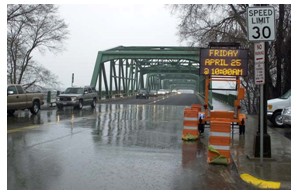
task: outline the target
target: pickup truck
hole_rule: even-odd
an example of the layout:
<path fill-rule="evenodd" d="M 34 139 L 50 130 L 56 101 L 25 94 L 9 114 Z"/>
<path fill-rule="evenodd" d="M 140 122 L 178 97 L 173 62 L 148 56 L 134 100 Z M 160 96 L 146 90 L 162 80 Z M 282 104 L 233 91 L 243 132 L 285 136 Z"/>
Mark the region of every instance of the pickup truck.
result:
<path fill-rule="evenodd" d="M 30 93 L 26 92 L 20 84 L 11 84 L 7 86 L 7 112 L 9 115 L 13 115 L 16 110 L 20 110 L 29 109 L 31 113 L 35 115 L 39 112 L 40 108 L 44 103 L 44 97 L 42 93 Z"/>
<path fill-rule="evenodd" d="M 59 110 L 63 109 L 64 106 L 72 106 L 75 108 L 82 109 L 84 105 L 89 105 L 93 108 L 95 108 L 98 94 L 97 93 L 93 88 L 89 86 L 84 86 L 86 87 L 70 87 L 68 88 L 61 94 L 56 98 L 56 103 L 57 107 Z"/>
<path fill-rule="evenodd" d="M 283 109 L 291 106 L 291 90 L 288 91 L 280 97 L 278 98 L 268 100 L 267 105 L 267 117 L 273 125 L 277 127 L 281 127 L 284 125 L 283 122 L 281 112 L 282 114 Z"/>

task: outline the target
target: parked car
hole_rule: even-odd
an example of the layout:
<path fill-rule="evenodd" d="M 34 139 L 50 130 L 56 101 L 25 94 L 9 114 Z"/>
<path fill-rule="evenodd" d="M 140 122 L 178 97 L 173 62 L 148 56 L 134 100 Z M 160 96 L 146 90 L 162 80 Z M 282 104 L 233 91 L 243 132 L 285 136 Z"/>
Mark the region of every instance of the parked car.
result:
<path fill-rule="evenodd" d="M 97 100 L 97 93 L 95 90 L 88 86 L 84 86 L 86 87 L 70 87 L 65 90 L 65 92 L 64 92 L 58 96 L 56 100 L 56 104 L 58 109 L 62 109 L 65 106 L 72 106 L 75 108 L 82 109 L 84 105 L 89 105 L 93 108 L 95 108 Z"/>
<path fill-rule="evenodd" d="M 287 107 L 285 108 L 284 108 L 281 115 L 282 119 L 283 125 L 291 125 L 291 107 Z"/>
<path fill-rule="evenodd" d="M 149 95 L 150 96 L 154 96 L 152 97 L 157 96 L 157 90 L 150 90 Z"/>
<path fill-rule="evenodd" d="M 141 98 L 149 99 L 147 98 L 149 98 L 149 94 L 147 90 L 143 89 L 140 89 L 136 95 L 136 99 Z"/>
<path fill-rule="evenodd" d="M 40 108 L 44 103 L 44 96 L 42 93 L 32 92 L 34 93 L 27 92 L 23 89 L 22 85 L 16 84 L 12 84 L 7 86 L 7 112 L 9 115 L 13 115 L 15 111 L 16 110 L 20 110 L 29 109 L 31 113 L 35 115 L 39 112 Z"/>
<path fill-rule="evenodd" d="M 290 90 L 285 93 L 285 94 L 278 98 L 268 100 L 267 105 L 267 117 L 271 122 L 274 126 L 278 127 L 282 127 L 283 126 L 283 122 L 281 114 L 284 108 L 292 106 L 291 105 L 291 90 Z"/>

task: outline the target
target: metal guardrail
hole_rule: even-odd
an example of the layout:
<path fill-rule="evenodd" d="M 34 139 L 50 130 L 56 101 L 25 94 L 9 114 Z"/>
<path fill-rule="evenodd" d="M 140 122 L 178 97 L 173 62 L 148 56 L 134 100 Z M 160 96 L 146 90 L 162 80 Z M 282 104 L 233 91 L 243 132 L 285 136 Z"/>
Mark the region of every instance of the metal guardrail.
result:
<path fill-rule="evenodd" d="M 224 94 L 213 92 L 212 93 L 214 98 L 215 98 L 231 106 L 234 106 L 234 102 L 237 98 L 237 96 L 232 94 Z"/>
<path fill-rule="evenodd" d="M 199 99 L 201 103 L 202 101 L 204 105 L 204 99 L 205 99 L 204 95 L 200 94 L 201 93 L 196 93 L 196 94 Z M 213 109 L 213 105 L 210 101 L 208 104 L 208 107 L 212 110 Z"/>

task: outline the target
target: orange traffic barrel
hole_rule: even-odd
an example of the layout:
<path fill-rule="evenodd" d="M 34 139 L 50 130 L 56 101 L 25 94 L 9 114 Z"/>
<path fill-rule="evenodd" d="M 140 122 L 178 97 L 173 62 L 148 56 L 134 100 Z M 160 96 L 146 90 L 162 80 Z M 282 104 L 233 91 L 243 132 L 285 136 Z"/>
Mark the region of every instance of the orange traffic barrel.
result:
<path fill-rule="evenodd" d="M 198 139 L 199 134 L 198 131 L 198 110 L 189 108 L 185 108 L 184 111 L 183 131 L 182 139 L 190 141 L 190 140 L 194 140 Z"/>
<path fill-rule="evenodd" d="M 229 164 L 231 161 L 230 145 L 231 143 L 231 127 L 230 122 L 222 121 L 211 121 L 210 124 L 210 132 L 208 146 L 209 144 L 208 157 L 208 163 L 223 164 Z"/>

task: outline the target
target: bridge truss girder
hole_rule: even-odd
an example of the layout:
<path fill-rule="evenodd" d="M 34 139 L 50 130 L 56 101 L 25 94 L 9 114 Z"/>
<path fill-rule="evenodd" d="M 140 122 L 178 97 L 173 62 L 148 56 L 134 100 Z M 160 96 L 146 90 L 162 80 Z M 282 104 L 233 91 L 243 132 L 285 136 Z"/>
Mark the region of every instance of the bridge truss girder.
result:
<path fill-rule="evenodd" d="M 186 79 L 193 80 L 197 85 L 196 90 L 203 92 L 204 85 L 200 85 L 199 83 L 203 82 L 199 75 L 199 54 L 200 48 L 194 47 L 125 47 L 121 46 L 105 51 L 99 51 L 97 57 L 90 86 L 97 88 L 99 92 L 99 97 L 111 98 L 114 94 L 131 95 L 137 90 L 141 88 L 156 89 L 162 88 L 164 83 L 169 83 L 168 79 L 175 79 L 176 82 L 182 81 L 178 79 Z M 98 80 L 98 88 L 96 86 Z"/>
<path fill-rule="evenodd" d="M 182 86 L 191 85 L 195 85 L 195 87 L 190 87 L 196 91 L 199 91 L 200 86 L 201 88 L 200 79 L 201 78 L 200 76 L 196 74 L 184 73 L 154 73 L 152 74 L 148 74 L 147 79 L 147 87 L 150 89 L 157 89 L 161 88 L 168 89 L 175 89 L 177 88 L 173 86 L 175 85 L 182 84 Z M 154 78 L 156 80 L 157 77 L 157 82 L 154 82 Z"/>

